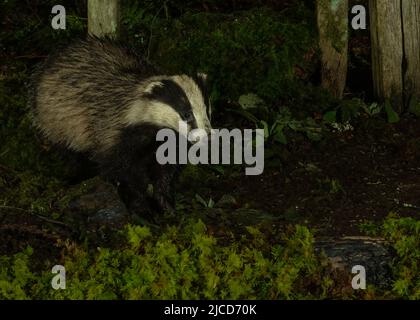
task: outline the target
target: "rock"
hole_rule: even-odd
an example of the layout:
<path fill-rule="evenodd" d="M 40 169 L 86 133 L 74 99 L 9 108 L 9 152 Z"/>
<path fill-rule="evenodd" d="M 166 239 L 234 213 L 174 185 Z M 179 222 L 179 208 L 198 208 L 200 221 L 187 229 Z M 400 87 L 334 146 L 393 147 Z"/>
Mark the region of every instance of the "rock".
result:
<path fill-rule="evenodd" d="M 379 238 L 359 237 L 347 237 L 337 240 L 329 240 L 317 241 L 315 245 L 317 253 L 324 252 L 329 261 L 332 268 L 341 271 L 351 274 L 353 266 L 360 265 L 364 267 L 366 271 L 366 283 L 375 285 L 382 288 L 388 288 L 391 284 L 391 271 L 389 266 L 392 260 L 393 255 L 390 249 L 386 244 L 384 240 Z"/>
<path fill-rule="evenodd" d="M 68 214 L 79 216 L 79 215 L 83 216 L 88 229 L 94 230 L 95 228 L 105 226 L 115 228 L 122 227 L 131 219 L 125 205 L 120 198 L 116 189 L 112 184 L 106 182 L 97 177 L 82 183 L 78 187 L 80 192 L 69 199 L 68 206 L 65 210 Z"/>

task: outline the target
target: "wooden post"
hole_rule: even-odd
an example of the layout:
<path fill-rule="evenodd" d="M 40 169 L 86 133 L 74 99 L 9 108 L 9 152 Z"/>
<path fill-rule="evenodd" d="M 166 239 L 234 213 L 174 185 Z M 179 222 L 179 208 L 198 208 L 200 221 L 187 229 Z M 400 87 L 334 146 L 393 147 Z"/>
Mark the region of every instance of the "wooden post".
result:
<path fill-rule="evenodd" d="M 120 13 L 119 0 L 88 0 L 88 33 L 100 37 L 108 36 L 114 38 L 118 36 L 120 23 L 119 18 Z"/>
<path fill-rule="evenodd" d="M 403 79 L 402 75 L 403 55 L 403 40 L 401 14 L 401 0 L 369 0 L 370 14 L 371 39 L 372 53 L 372 67 L 374 86 L 374 91 L 377 98 L 381 100 L 389 100 L 396 111 L 401 112 L 403 108 Z"/>
<path fill-rule="evenodd" d="M 346 82 L 348 62 L 348 0 L 317 0 L 317 20 L 319 36 L 319 42 L 321 53 L 321 76 L 322 86 L 328 90 L 334 96 L 338 98 L 342 98 Z"/>
<path fill-rule="evenodd" d="M 404 0 L 402 3 L 402 13 L 404 40 L 405 70 L 403 70 L 404 74 L 404 92 L 407 104 L 414 95 L 420 102 L 420 0 Z"/>

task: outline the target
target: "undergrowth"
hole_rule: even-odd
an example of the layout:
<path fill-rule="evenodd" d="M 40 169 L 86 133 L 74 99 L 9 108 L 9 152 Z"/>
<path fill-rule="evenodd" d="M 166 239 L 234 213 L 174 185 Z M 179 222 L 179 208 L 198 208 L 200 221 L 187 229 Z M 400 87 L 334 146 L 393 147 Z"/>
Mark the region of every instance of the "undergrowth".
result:
<path fill-rule="evenodd" d="M 278 244 L 273 244 L 256 228 L 248 228 L 248 233 L 240 239 L 224 245 L 207 232 L 204 222 L 191 220 L 183 226 L 168 226 L 161 234 L 154 234 L 148 227 L 128 225 L 122 233 L 125 239 L 118 250 L 100 247 L 95 249 L 69 242 L 63 244 L 62 261 L 47 261 L 43 272 L 31 270 L 33 249 L 29 247 L 25 250 L 12 256 L 0 256 L 0 299 L 303 299 L 354 298 L 358 296 L 350 290 L 343 296 L 343 284 L 328 272 L 325 260 L 314 253 L 314 237 L 307 228 L 298 225 L 283 235 Z M 420 291 L 420 272 L 418 268 L 420 222 L 410 218 L 389 217 L 379 229 L 396 251 L 396 257 L 392 265 L 394 277 L 391 289 L 386 292 L 370 287 L 362 294 L 371 299 L 384 297 L 418 299 Z M 63 264 L 66 269 L 66 290 L 55 290 L 50 286 L 53 275 L 50 270 L 54 264 Z"/>

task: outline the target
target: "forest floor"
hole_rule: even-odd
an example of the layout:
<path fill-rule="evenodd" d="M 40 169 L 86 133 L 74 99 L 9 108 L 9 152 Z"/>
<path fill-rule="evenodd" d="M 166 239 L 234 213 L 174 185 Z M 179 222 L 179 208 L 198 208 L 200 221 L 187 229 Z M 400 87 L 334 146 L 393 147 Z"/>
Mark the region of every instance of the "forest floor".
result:
<path fill-rule="evenodd" d="M 187 173 L 178 186 L 180 202 L 185 204 L 175 215 L 166 220 L 164 216 L 151 223 L 163 224 L 179 218 L 178 214 L 186 216 L 197 215 L 205 221 L 211 233 L 222 238 L 231 234 L 241 235 L 245 226 L 258 226 L 274 234 L 292 224 L 299 224 L 309 226 L 318 238 L 336 238 L 363 235 L 360 225 L 367 222 L 382 222 L 392 211 L 400 216 L 418 217 L 420 209 L 420 148 L 419 144 L 420 130 L 420 120 L 412 117 L 405 117 L 397 124 L 390 125 L 380 118 L 372 119 L 360 119 L 359 125 L 352 130 L 344 133 L 332 133 L 319 142 L 308 141 L 297 144 L 290 143 L 281 155 L 286 159 L 281 166 L 268 165 L 261 176 L 253 176 L 209 173 L 202 175 L 202 170 L 195 178 Z M 57 239 L 78 238 L 86 226 L 77 222 L 77 218 L 69 218 L 64 215 L 58 221 L 39 215 L 28 215 L 26 211 L 3 207 L 0 224 L 0 254 L 8 254 L 20 251 L 28 245 L 37 249 L 39 254 L 51 257 L 51 250 L 56 247 Z M 198 195 L 203 199 L 212 199 L 215 205 L 209 206 L 198 204 L 192 205 Z M 6 177 L 7 169 L 1 168 L 2 178 Z M 50 206 L 54 209 L 59 199 L 55 199 Z M 56 197 L 64 196 L 67 191 L 63 190 Z"/>
<path fill-rule="evenodd" d="M 418 217 L 420 210 L 420 120 L 412 118 L 406 118 L 396 125 L 389 125 L 379 119 L 367 121 L 362 119 L 356 130 L 350 132 L 333 134 L 322 142 L 315 145 L 309 142 L 294 146 L 282 169 L 268 168 L 261 176 L 239 176 L 235 179 L 222 181 L 216 185 L 211 193 L 216 200 L 228 191 L 237 199 L 243 199 L 250 203 L 250 207 L 280 217 L 280 223 L 299 223 L 308 225 L 317 231 L 317 235 L 333 237 L 361 235 L 360 224 L 369 221 L 380 222 L 391 212 L 404 216 Z"/>

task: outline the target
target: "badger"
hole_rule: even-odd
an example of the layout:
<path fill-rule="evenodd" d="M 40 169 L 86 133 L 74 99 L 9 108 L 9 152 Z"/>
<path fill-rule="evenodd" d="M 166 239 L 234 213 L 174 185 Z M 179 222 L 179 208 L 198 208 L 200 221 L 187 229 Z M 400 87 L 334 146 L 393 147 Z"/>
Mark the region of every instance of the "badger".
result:
<path fill-rule="evenodd" d="M 76 41 L 48 58 L 42 67 L 33 75 L 29 102 L 31 106 L 34 124 L 46 139 L 55 144 L 77 153 L 85 154 L 98 165 L 102 176 L 117 186 L 120 195 L 131 211 L 149 210 L 151 204 L 161 211 L 174 210 L 174 182 L 180 171 L 180 165 L 161 165 L 157 163 L 155 153 L 159 145 L 156 141 L 156 134 L 159 129 L 168 128 L 178 131 L 180 120 L 190 129 L 202 129 L 209 133 L 211 129 L 210 117 L 211 108 L 206 86 L 206 74 L 198 73 L 190 76 L 185 74 L 168 75 L 158 70 L 126 46 L 110 39 L 101 39 L 89 36 L 85 39 Z"/>

